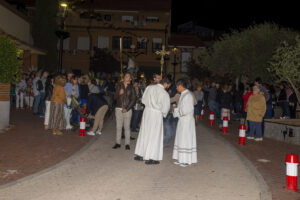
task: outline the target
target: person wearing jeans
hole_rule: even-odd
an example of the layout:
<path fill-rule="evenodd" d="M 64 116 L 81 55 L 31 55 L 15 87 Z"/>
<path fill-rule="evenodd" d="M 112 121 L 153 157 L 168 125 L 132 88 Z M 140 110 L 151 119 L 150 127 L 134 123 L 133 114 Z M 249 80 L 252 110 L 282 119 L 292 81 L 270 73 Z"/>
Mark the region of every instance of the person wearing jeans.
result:
<path fill-rule="evenodd" d="M 36 76 L 33 81 L 33 89 L 34 97 L 33 110 L 33 114 L 38 115 L 39 113 L 39 107 L 41 98 L 40 91 L 38 89 L 38 82 L 40 79 L 41 74 L 42 73 L 38 72 L 37 71 Z"/>
<path fill-rule="evenodd" d="M 49 75 L 50 74 L 46 71 L 44 71 L 42 76 L 41 79 L 43 85 L 43 89 L 40 92 L 40 99 L 39 112 L 41 113 L 39 113 L 41 117 L 44 117 L 45 113 L 46 106 L 45 101 L 45 94 L 46 96 L 45 91 L 47 78 Z"/>
<path fill-rule="evenodd" d="M 121 141 L 122 129 L 124 126 L 125 136 L 125 146 L 126 150 L 130 150 L 130 125 L 132 114 L 132 109 L 136 102 L 136 93 L 134 88 L 131 84 L 131 79 L 132 81 L 131 75 L 130 73 L 126 73 L 124 77 L 124 79 L 123 83 L 118 84 L 116 88 L 115 98 L 116 102 L 116 107 L 115 111 L 116 119 L 116 143 L 113 148 L 114 149 L 120 148 L 121 146 Z"/>
<path fill-rule="evenodd" d="M 253 89 L 253 93 L 250 97 L 247 103 L 246 108 L 247 115 L 247 119 L 249 122 L 250 129 L 250 133 L 248 137 L 246 138 L 250 139 L 254 139 L 254 136 L 256 136 L 255 140 L 258 141 L 262 141 L 262 123 L 266 110 L 266 101 L 264 95 L 260 91 L 259 87 L 254 85 Z"/>

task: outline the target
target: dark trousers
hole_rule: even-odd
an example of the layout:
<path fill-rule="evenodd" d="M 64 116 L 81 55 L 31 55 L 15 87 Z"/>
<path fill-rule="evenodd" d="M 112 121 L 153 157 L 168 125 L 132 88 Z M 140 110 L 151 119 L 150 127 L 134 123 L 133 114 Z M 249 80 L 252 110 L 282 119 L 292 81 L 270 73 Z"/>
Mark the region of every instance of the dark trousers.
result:
<path fill-rule="evenodd" d="M 259 122 L 249 121 L 250 129 L 250 137 L 254 137 L 255 134 L 256 136 L 256 138 L 261 138 L 262 136 L 262 122 Z"/>
<path fill-rule="evenodd" d="M 131 120 L 131 130 L 134 131 L 137 129 L 140 121 L 142 111 L 140 110 L 134 110 L 133 108 L 133 112 Z"/>

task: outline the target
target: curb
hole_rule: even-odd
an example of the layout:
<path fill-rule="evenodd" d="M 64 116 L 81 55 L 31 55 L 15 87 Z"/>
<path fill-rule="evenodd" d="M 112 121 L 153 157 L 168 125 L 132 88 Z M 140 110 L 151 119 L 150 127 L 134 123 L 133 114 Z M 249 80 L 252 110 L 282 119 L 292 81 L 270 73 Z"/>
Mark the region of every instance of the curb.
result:
<path fill-rule="evenodd" d="M 233 150 L 238 156 L 241 160 L 245 166 L 250 172 L 252 174 L 253 174 L 258 183 L 260 190 L 260 200 L 272 200 L 272 195 L 267 184 L 266 183 L 263 177 L 258 171 L 251 161 L 250 161 L 235 147 L 228 141 L 219 134 L 218 133 L 216 130 L 211 129 L 215 137 L 219 139 Z M 203 125 L 208 129 L 210 128 L 203 124 L 201 125 Z"/>
<path fill-rule="evenodd" d="M 63 165 L 71 160 L 75 157 L 86 151 L 88 148 L 98 140 L 99 136 L 95 136 L 97 137 L 94 137 L 85 145 L 79 150 L 73 154 L 69 157 L 64 160 L 63 160 L 56 164 L 47 168 L 30 175 L 24 177 L 11 182 L 0 186 L 0 190 L 16 185 L 16 184 L 24 182 L 39 176 L 55 169 Z"/>

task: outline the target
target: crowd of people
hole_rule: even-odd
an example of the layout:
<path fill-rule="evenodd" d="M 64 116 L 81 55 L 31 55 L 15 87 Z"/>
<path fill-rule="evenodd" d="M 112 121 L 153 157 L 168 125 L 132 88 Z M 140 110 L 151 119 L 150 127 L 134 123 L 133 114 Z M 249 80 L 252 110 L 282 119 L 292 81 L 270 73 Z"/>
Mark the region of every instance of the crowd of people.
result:
<path fill-rule="evenodd" d="M 39 71 L 28 74 L 22 74 L 21 79 L 12 89 L 11 100 L 15 99 L 15 105 L 17 109 L 27 109 L 32 110 L 33 114 L 44 118 L 45 130 L 51 129 L 54 135 L 61 135 L 63 130 L 76 130 L 79 125 L 79 117 L 87 117 L 93 121 L 87 134 L 91 136 L 101 135 L 105 116 L 114 112 L 116 121 L 116 138 L 113 150 L 121 147 L 122 138 L 125 138 L 125 149 L 130 151 L 130 140 L 136 139 L 131 136 L 131 132 L 139 132 L 135 152 L 135 160 L 140 161 L 146 160 L 145 164 L 158 164 L 163 155 L 163 147 L 169 146 L 171 139 L 175 138 L 173 157 L 178 165 L 184 167 L 197 162 L 196 139 L 195 128 L 199 123 L 201 112 L 204 107 L 213 111 L 221 129 L 223 117 L 227 116 L 230 123 L 234 119 L 239 120 L 247 125 L 249 130 L 247 138 L 262 142 L 263 132 L 263 120 L 272 118 L 275 114 L 274 106 L 282 107 L 281 119 L 296 118 L 297 97 L 292 89 L 283 83 L 278 86 L 262 84 L 262 80 L 258 78 L 250 84 L 209 81 L 198 81 L 195 85 L 187 79 L 181 79 L 176 82 L 169 76 L 163 78 L 158 74 L 154 74 L 148 85 L 144 79 L 134 79 L 130 73 L 125 73 L 122 81 L 108 77 L 104 79 L 98 79 L 92 78 L 87 75 L 77 76 L 71 73 L 55 76 L 45 71 L 43 73 Z"/>

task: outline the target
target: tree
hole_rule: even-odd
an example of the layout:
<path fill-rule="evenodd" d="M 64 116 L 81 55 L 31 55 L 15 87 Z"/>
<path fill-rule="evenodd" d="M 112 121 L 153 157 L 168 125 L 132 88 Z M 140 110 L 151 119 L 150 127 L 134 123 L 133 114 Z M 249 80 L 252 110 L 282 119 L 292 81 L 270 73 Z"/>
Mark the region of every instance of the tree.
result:
<path fill-rule="evenodd" d="M 277 80 L 277 82 L 285 81 L 289 83 L 291 85 L 295 92 L 299 103 L 300 101 L 300 95 L 299 91 L 300 85 L 300 37 L 296 37 L 296 43 L 295 45 L 291 45 L 284 41 L 281 44 L 276 50 L 270 62 L 269 61 L 269 66 L 268 70 L 275 76 L 275 80 Z"/>
<path fill-rule="evenodd" d="M 215 74 L 223 76 L 227 74 L 233 77 L 243 77 L 250 80 L 255 79 L 255 77 L 260 76 L 267 80 L 271 77 L 267 69 L 268 63 L 271 58 L 274 51 L 280 44 L 280 42 L 284 40 L 291 44 L 295 43 L 296 32 L 285 28 L 280 28 L 277 24 L 265 23 L 263 24 L 255 25 L 241 31 L 237 30 L 232 31 L 232 33 L 224 35 L 220 41 L 215 42 L 211 51 L 205 63 L 209 69 Z"/>
<path fill-rule="evenodd" d="M 34 45 L 42 49 L 47 51 L 47 55 L 43 56 L 39 56 L 39 68 L 44 69 L 51 71 L 56 71 L 58 63 L 57 54 L 57 43 L 58 39 L 55 33 L 57 29 L 57 21 L 58 1 L 56 0 L 36 0 L 36 10 L 33 21 L 32 34 L 34 42 Z"/>
<path fill-rule="evenodd" d="M 20 79 L 21 67 L 21 61 L 20 56 L 21 52 L 17 47 L 16 43 L 9 39 L 5 36 L 0 36 L 0 72 L 1 70 L 0 77 L 0 83 L 5 84 L 10 84 Z"/>

